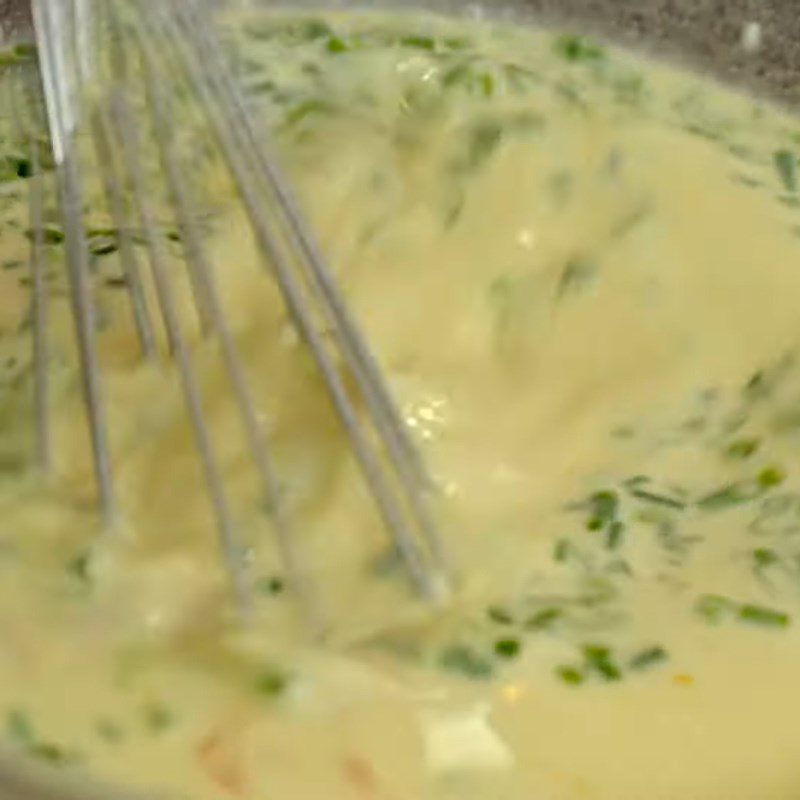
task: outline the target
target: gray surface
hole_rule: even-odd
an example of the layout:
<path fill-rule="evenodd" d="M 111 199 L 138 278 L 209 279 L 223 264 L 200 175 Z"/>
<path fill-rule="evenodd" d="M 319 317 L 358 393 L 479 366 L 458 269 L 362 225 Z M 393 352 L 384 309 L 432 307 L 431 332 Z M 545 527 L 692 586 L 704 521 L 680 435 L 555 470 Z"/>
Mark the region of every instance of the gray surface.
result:
<path fill-rule="evenodd" d="M 588 26 L 611 38 L 685 59 L 694 64 L 708 68 L 723 78 L 771 95 L 800 109 L 800 0 L 524 0 L 525 10 L 547 19 L 570 20 L 579 28 Z M 748 22 L 761 22 L 763 33 L 762 47 L 755 53 L 747 53 L 741 45 L 742 30 Z"/>
<path fill-rule="evenodd" d="M 0 29 L 3 39 L 16 38 L 21 32 L 23 33 L 30 28 L 30 0 L 0 0 Z"/>

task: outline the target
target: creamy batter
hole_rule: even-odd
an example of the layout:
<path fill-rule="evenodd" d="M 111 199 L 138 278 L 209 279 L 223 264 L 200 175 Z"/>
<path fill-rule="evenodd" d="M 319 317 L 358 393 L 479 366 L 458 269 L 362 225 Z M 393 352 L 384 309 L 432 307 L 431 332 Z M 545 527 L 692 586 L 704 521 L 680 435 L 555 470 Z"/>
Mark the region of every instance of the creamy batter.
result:
<path fill-rule="evenodd" d="M 263 271 L 227 184 L 197 170 L 197 201 L 207 215 L 218 278 L 282 480 L 299 547 L 330 624 L 329 644 L 315 644 L 286 584 L 215 344 L 201 341 L 187 295 L 184 309 L 206 405 L 249 558 L 256 618 L 247 626 L 236 619 L 174 366 L 142 364 L 120 286 L 114 232 L 102 204 L 88 213 L 120 512 L 111 531 L 100 525 L 63 291 L 61 236 L 55 223 L 47 250 L 53 266 L 55 476 L 45 481 L 31 473 L 30 365 L 26 313 L 25 169 L 14 161 L 3 186 L 0 425 L 0 708 L 13 744 L 35 757 L 123 784 L 200 800 L 792 800 L 800 796 L 800 745 L 795 734 L 800 702 L 800 310 L 800 123 L 791 116 L 693 75 L 625 55 L 583 38 L 426 18 L 365 16 L 289 17 L 263 14 L 230 21 L 226 32 L 246 89 L 273 129 L 282 160 L 437 482 L 442 533 L 460 576 L 453 600 L 443 611 L 425 609 L 404 579 L 310 358 L 293 334 L 278 294 Z M 163 228 L 176 274 L 182 270 L 181 244 Z"/>

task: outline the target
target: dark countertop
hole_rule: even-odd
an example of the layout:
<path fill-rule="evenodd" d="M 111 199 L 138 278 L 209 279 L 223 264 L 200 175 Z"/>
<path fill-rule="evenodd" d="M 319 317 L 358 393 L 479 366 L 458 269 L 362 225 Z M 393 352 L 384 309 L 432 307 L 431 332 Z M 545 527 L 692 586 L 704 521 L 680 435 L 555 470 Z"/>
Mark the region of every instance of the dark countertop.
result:
<path fill-rule="evenodd" d="M 687 59 L 690 63 L 707 68 L 724 79 L 748 86 L 758 92 L 765 92 L 800 109 L 800 0 L 523 0 L 522 4 L 533 13 L 548 20 L 573 22 L 578 28 L 589 26 L 601 34 L 624 43 Z M 750 22 L 759 22 L 762 29 L 762 42 L 759 51 L 748 53 L 741 44 L 743 28 Z"/>

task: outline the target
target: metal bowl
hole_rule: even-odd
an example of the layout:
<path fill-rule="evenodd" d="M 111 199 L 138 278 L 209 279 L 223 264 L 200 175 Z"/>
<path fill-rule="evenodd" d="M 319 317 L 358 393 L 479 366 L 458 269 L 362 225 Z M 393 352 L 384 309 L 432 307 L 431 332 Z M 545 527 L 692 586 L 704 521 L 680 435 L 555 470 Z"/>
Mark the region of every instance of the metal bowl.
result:
<path fill-rule="evenodd" d="M 317 7 L 401 8 L 418 7 L 455 15 L 483 15 L 520 24 L 539 23 L 597 35 L 618 44 L 693 66 L 731 84 L 772 99 L 791 108 L 800 109 L 800 17 L 797 0 L 485 0 L 480 4 L 464 0 L 369 0 L 358 2 L 327 0 L 205 0 L 219 5 Z M 0 746 L 0 800 L 155 800 L 164 795 L 126 791 L 88 782 L 83 776 L 29 762 L 13 750 Z M 30 0 L 0 0 L 0 43 L 31 39 Z"/>

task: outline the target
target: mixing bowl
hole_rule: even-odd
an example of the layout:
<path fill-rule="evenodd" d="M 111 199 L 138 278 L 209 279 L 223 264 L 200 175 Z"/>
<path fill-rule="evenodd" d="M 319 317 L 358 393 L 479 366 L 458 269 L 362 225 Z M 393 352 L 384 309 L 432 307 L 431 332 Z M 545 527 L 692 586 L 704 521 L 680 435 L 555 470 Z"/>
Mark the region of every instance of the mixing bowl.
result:
<path fill-rule="evenodd" d="M 792 107 L 800 107 L 800 18 L 795 0 L 516 0 L 487 1 L 479 5 L 461 0 L 442 0 L 423 4 L 427 7 L 444 13 L 495 18 L 519 24 L 535 22 L 595 33 L 612 41 L 706 70 L 723 80 Z M 15 751 L 0 749 L 0 800 L 64 800 L 139 796 L 125 791 L 87 785 L 82 778 L 27 763 Z M 0 0 L 0 30 L 7 41 L 28 38 L 30 30 L 27 0 Z M 411 11 L 421 4 L 398 0 L 394 3 L 377 1 L 358 6 L 396 8 Z M 322 2 L 295 2 L 292 7 L 319 7 Z M 347 3 L 331 0 L 327 7 L 346 7 Z M 151 783 L 156 786 L 159 780 L 154 774 Z M 234 0 L 244 6 L 248 0 Z"/>

